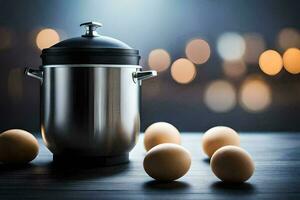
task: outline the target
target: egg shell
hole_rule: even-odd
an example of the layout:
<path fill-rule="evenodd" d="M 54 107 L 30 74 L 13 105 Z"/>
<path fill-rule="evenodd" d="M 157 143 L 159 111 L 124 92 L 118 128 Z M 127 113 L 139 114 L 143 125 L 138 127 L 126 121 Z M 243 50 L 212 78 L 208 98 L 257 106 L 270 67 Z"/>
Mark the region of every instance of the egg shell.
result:
<path fill-rule="evenodd" d="M 223 181 L 226 182 L 240 183 L 246 181 L 253 175 L 255 168 L 254 163 L 249 153 L 247 152 L 243 149 L 239 147 L 235 146 L 224 146 L 216 151 L 212 157 L 210 163 L 211 169 L 216 176 Z"/>
<path fill-rule="evenodd" d="M 204 153 L 209 157 L 213 155 L 215 151 L 224 146 L 229 145 L 240 146 L 240 138 L 237 132 L 231 128 L 224 126 L 217 126 L 212 128 L 205 132 L 202 138 L 202 148 Z"/>
<path fill-rule="evenodd" d="M 5 163 L 26 163 L 32 161 L 38 154 L 39 149 L 39 145 L 37 140 L 33 135 L 28 132 L 24 130 L 18 129 L 12 129 L 4 132 L 0 134 L 0 162 Z"/>
<path fill-rule="evenodd" d="M 191 156 L 188 150 L 181 146 L 176 144 L 168 143 L 163 143 L 165 144 L 160 144 L 154 147 L 149 151 L 147 153 L 144 159 L 143 165 L 146 172 L 149 176 L 159 181 L 172 181 L 177 179 L 181 177 L 187 173 L 191 165 Z"/>
<path fill-rule="evenodd" d="M 164 143 L 168 143 L 181 144 L 181 138 L 180 133 L 176 127 L 166 122 L 158 122 L 149 126 L 146 130 L 144 136 L 144 144 L 145 148 L 147 151 L 151 149 L 153 147 L 160 144 Z"/>

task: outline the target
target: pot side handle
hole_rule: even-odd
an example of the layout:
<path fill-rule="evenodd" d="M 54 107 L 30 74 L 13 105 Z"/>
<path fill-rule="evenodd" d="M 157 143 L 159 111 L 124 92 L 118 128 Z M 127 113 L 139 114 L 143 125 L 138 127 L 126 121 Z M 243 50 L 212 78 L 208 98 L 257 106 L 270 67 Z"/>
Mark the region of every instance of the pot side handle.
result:
<path fill-rule="evenodd" d="M 153 70 L 148 70 L 150 71 L 137 71 L 132 73 L 134 74 L 132 74 L 134 82 L 136 81 L 134 80 L 138 80 L 138 82 L 143 80 L 151 78 L 157 76 L 157 71 Z"/>
<path fill-rule="evenodd" d="M 39 69 L 37 69 L 25 68 L 24 73 L 24 74 L 37 79 L 41 81 L 42 83 L 43 81 L 43 71 Z"/>

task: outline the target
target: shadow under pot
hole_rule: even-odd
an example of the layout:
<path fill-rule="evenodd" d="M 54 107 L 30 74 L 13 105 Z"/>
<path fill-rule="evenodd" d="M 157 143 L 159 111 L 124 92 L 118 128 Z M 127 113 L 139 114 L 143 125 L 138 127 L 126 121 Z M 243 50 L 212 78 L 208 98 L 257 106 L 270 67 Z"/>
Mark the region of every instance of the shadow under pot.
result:
<path fill-rule="evenodd" d="M 39 80 L 41 85 L 40 102 L 41 131 L 43 140 L 47 147 L 53 154 L 54 161 L 66 163 L 85 163 L 105 165 L 111 165 L 129 162 L 129 151 L 135 146 L 140 129 L 140 114 L 139 110 L 140 96 L 140 88 L 142 80 L 156 76 L 156 71 L 143 71 L 139 63 L 140 58 L 138 50 L 133 49 L 125 43 L 110 37 L 99 35 L 95 30 L 102 24 L 94 22 L 88 22 L 80 25 L 86 27 L 86 33 L 80 37 L 68 39 L 58 43 L 53 46 L 42 51 L 42 66 L 38 69 L 25 68 L 26 74 Z"/>

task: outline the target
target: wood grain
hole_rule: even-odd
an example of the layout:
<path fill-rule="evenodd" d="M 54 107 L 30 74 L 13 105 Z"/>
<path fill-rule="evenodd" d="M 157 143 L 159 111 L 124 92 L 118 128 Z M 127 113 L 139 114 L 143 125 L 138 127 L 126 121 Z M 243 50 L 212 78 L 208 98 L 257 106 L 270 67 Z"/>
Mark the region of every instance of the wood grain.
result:
<path fill-rule="evenodd" d="M 145 153 L 142 142 L 142 135 L 139 139 L 139 142 L 130 155 L 130 164 L 103 168 L 96 167 L 68 166 L 70 167 L 57 166 L 52 163 L 52 155 L 45 147 L 39 137 L 39 141 L 41 145 L 40 154 L 34 161 L 27 165 L 21 166 L 14 166 L 0 165 L 0 199 L 116 199 L 218 199 L 300 199 L 300 134 L 292 133 L 245 133 L 241 134 L 241 145 L 253 156 L 256 166 L 256 170 L 254 175 L 248 182 L 238 185 L 232 185 L 224 184 L 215 177 L 210 170 L 209 162 L 202 153 L 200 144 L 201 142 L 201 133 L 187 133 L 183 134 L 183 145 L 192 153 L 192 166 L 188 174 L 177 181 L 167 184 L 154 181 L 143 170 L 142 163 Z"/>

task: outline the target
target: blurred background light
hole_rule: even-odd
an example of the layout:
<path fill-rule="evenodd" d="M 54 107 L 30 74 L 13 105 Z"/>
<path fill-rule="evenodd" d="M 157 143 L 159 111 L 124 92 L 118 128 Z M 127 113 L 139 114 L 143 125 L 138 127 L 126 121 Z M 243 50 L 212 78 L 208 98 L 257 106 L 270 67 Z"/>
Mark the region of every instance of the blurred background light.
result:
<path fill-rule="evenodd" d="M 11 47 L 12 43 L 12 34 L 10 30 L 6 28 L 2 27 L 0 27 L 0 50 L 3 50 Z"/>
<path fill-rule="evenodd" d="M 36 39 L 36 43 L 37 47 L 41 50 L 45 48 L 48 48 L 57 43 L 60 41 L 60 37 L 58 33 L 54 29 L 46 28 L 48 29 L 43 29 L 37 34 Z"/>
<path fill-rule="evenodd" d="M 260 34 L 256 33 L 246 33 L 248 34 L 244 34 L 245 46 L 246 44 L 245 53 L 243 59 L 244 59 L 246 63 L 253 64 L 257 64 L 259 59 L 260 54 L 266 49 L 266 45 L 264 40 L 262 36 Z"/>
<path fill-rule="evenodd" d="M 243 76 L 247 71 L 247 68 L 244 61 L 242 60 L 228 61 L 224 60 L 222 65 L 224 74 L 228 77 L 231 78 L 239 78 Z"/>
<path fill-rule="evenodd" d="M 300 25 L 299 21 L 300 13 L 295 1 L 272 0 L 272 5 L 258 0 L 246 2 L 236 0 L 218 1 L 204 0 L 200 1 L 194 0 L 188 3 L 184 1 L 160 0 L 149 1 L 129 0 L 120 1 L 92 0 L 87 3 L 80 1 L 67 1 L 53 0 L 46 4 L 36 0 L 30 4 L 26 1 L 13 0 L 0 2 L 0 65 L 1 69 L 0 78 L 0 108 L 4 114 L 13 111 L 19 114 L 18 119 L 12 115 L 0 117 L 2 128 L 20 127 L 37 132 L 39 131 L 39 115 L 40 85 L 37 81 L 25 76 L 23 80 L 19 79 L 21 73 L 10 71 L 14 69 L 29 66 L 36 68 L 41 65 L 40 52 L 39 48 L 46 48 L 62 40 L 74 37 L 79 37 L 86 31 L 78 24 L 92 20 L 102 22 L 104 27 L 98 29 L 99 35 L 105 35 L 118 39 L 139 50 L 141 58 L 141 66 L 159 71 L 158 76 L 143 82 L 141 114 L 143 118 L 141 122 L 141 130 L 145 130 L 147 126 L 156 121 L 168 121 L 175 124 L 180 130 L 199 132 L 217 124 L 232 126 L 241 131 L 300 131 L 300 124 L 297 120 L 300 112 L 300 99 L 298 61 L 297 51 L 286 51 L 291 48 L 300 48 Z M 229 81 L 230 87 L 226 101 L 235 103 L 223 103 L 230 105 L 239 103 L 242 85 L 248 76 L 257 73 L 261 75 L 272 90 L 272 104 L 267 109 L 257 113 L 247 112 L 240 106 L 234 106 L 223 113 L 226 108 L 216 108 L 217 112 L 204 104 L 204 93 L 208 92 L 209 84 L 217 80 Z M 259 58 L 268 49 L 273 49 L 281 54 L 275 54 L 275 59 L 267 55 L 264 63 L 259 67 Z M 212 105 L 218 104 L 220 94 L 216 93 L 217 98 L 210 100 Z M 146 15 L 144 10 L 155 10 L 155 15 Z M 276 75 L 270 77 L 264 73 Z M 235 91 L 236 100 L 232 97 Z M 279 72 L 285 66 L 284 72 Z M 252 16 L 255 9 L 255 18 Z M 198 123 L 200 118 L 203 123 Z M 287 119 L 282 124 L 282 119 Z"/>
<path fill-rule="evenodd" d="M 227 81 L 223 80 L 218 80 L 211 82 L 206 88 L 204 94 L 204 102 L 207 107 L 211 110 L 215 112 L 219 112 L 224 113 L 222 112 L 227 112 L 234 108 L 236 104 L 236 93 L 235 89 L 233 85 Z"/>
<path fill-rule="evenodd" d="M 148 64 L 150 68 L 155 70 L 160 71 L 158 72 L 164 71 L 168 69 L 171 63 L 171 59 L 170 55 L 166 50 L 162 49 L 155 49 L 151 51 L 148 57 Z"/>
<path fill-rule="evenodd" d="M 260 55 L 259 60 L 259 64 L 260 68 L 264 73 L 272 76 L 278 74 L 281 70 L 283 66 L 283 63 L 281 55 L 276 51 L 274 50 L 266 50 Z"/>
<path fill-rule="evenodd" d="M 277 40 L 279 47 L 283 50 L 285 50 L 292 47 L 300 47 L 300 34 L 298 30 L 293 28 L 285 28 L 281 30 L 278 35 L 278 42 Z"/>
<path fill-rule="evenodd" d="M 241 59 L 245 52 L 245 48 L 246 48 L 244 39 L 240 34 L 232 32 L 226 32 L 228 33 L 223 33 L 217 40 L 217 50 L 219 54 L 224 60 L 228 60 L 232 61 L 233 60 L 237 60 Z"/>
<path fill-rule="evenodd" d="M 256 77 L 250 77 L 244 81 L 240 89 L 239 96 L 239 102 L 242 107 L 246 110 L 250 112 L 260 112 L 264 110 L 269 107 L 272 101 L 272 95 L 271 90 L 269 86 L 263 79 Z"/>
<path fill-rule="evenodd" d="M 185 52 L 188 59 L 194 63 L 197 64 L 202 64 L 206 62 L 209 58 L 211 53 L 209 44 L 204 40 L 202 39 L 193 39 L 195 40 L 191 40 L 186 46 Z"/>
<path fill-rule="evenodd" d="M 300 50 L 296 48 L 289 48 L 288 51 L 287 49 L 283 55 L 283 61 L 284 67 L 289 73 L 296 74 L 300 73 Z"/>
<path fill-rule="evenodd" d="M 172 64 L 171 69 L 171 74 L 172 78 L 178 83 L 183 84 L 191 83 L 189 82 L 193 81 L 196 76 L 196 68 L 194 64 L 189 60 L 184 58 L 179 58 L 181 59 L 178 59 Z"/>
<path fill-rule="evenodd" d="M 23 69 L 18 68 L 16 69 L 11 69 L 8 75 L 7 86 L 8 93 L 12 101 L 12 102 L 16 102 L 20 101 L 23 95 L 23 77 L 24 79 Z"/>

